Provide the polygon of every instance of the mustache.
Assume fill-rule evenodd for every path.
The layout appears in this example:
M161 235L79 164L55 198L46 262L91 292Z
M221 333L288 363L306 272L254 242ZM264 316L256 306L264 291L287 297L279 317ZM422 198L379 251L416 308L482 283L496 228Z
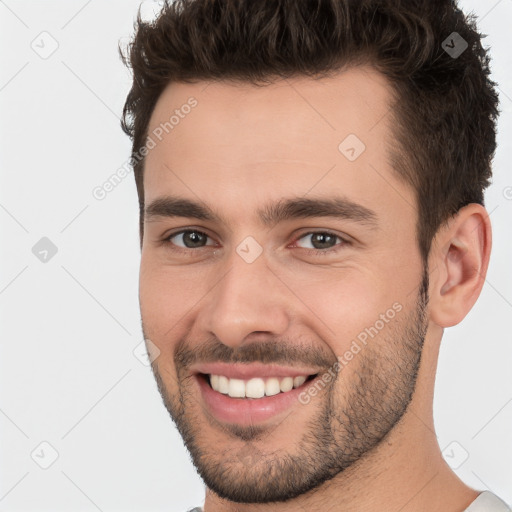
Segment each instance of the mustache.
M303 366L311 366L321 368L328 368L337 362L336 355L311 346L299 345L290 341L271 339L262 342L258 341L245 343L236 348L229 347L216 339L212 339L192 348L184 339L178 344L174 356L176 368L185 369L196 363L214 363L219 362L232 364L237 363L249 363L258 362L264 364L280 364Z

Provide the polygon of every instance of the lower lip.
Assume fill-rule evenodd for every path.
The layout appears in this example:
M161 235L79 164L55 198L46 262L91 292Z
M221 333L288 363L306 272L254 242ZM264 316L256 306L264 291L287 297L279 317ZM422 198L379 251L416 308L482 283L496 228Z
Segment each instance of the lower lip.
M260 399L240 398L233 398L213 390L207 381L207 377L198 375L196 378L205 404L209 412L219 421L241 425L252 425L256 423L261 423L281 415L290 409L295 405L301 405L299 398L300 393L313 382L313 380L305 382L302 386L293 389L287 392L282 392L273 396L258 398Z

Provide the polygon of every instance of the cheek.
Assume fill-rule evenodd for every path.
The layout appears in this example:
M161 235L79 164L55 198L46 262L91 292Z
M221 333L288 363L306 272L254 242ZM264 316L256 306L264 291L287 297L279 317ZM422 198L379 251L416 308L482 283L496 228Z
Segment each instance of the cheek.
M149 258L142 257L139 280L139 296L141 316L146 334L162 351L167 351L183 334L182 321L191 307L195 303L192 297L187 297L187 289L183 276L177 268L164 268L151 262Z
M354 340L364 341L372 339L369 331L373 335L388 332L390 326L396 322L397 310L403 310L404 306L402 298L407 294L400 292L400 288L406 289L405 284L398 286L391 276L383 278L370 271L352 268L335 276L329 275L324 278L311 280L302 286L300 296L315 314L314 321L316 328L326 333L326 339L330 341L331 348L337 356L344 354L350 347Z

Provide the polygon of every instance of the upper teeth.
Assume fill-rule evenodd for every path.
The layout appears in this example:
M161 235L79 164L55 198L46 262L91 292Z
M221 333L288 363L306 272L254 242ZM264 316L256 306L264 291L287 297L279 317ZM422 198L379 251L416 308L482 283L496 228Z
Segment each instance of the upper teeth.
M223 394L227 394L231 397L242 398L260 398L264 396L272 396L282 392L287 392L302 385L306 381L307 376L286 377L281 379L275 378L261 379L263 378L253 378L247 381L239 379L230 379L221 375L210 375L210 383L213 389Z

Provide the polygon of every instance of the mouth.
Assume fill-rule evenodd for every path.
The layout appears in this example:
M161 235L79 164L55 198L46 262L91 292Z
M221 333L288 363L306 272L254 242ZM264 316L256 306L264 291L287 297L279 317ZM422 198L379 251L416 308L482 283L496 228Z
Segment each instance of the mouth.
M198 374L204 378L213 390L224 395L235 398L259 399L289 392L293 389L299 388L306 382L314 379L319 374L307 375L297 375L293 377L289 376L280 378L276 377L264 378L256 377L246 380L235 378L230 378L224 375L208 374Z
M316 369L300 368L287 368L256 363L244 364L234 364L214 363L193 368L193 375L198 386L203 406L207 413L222 423L242 425L253 425L275 420L276 421L295 407L307 407L300 402L300 395L320 377L320 371Z

